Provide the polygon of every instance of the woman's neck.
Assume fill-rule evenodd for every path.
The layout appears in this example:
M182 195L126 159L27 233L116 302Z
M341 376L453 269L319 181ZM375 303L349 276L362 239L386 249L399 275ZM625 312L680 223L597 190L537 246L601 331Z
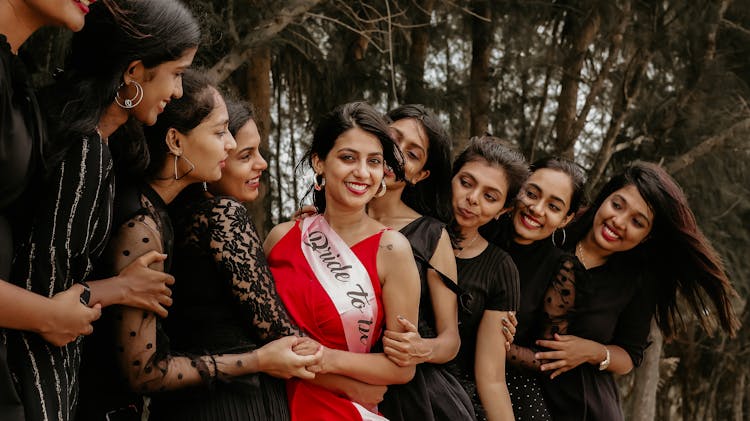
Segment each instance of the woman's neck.
M363 227L363 222L369 218L364 208L356 209L342 209L328 202L326 206L323 216L331 227L343 238L348 233L353 233L358 231L358 229Z
M99 121L97 128L103 139L108 139L110 135L114 133L118 128L127 122L128 118L128 112L120 107L113 101L105 110Z
M36 18L34 14L23 1L19 2L10 0L0 2L0 28L2 28L2 34L5 35L13 53L17 54L20 47L35 31L44 26L44 22Z
M177 196L183 190L192 183L192 181L186 180L176 180L172 178L168 178L166 179L162 179L152 180L149 184L157 194L161 197L165 204L171 203Z
M393 226L388 222L396 219L402 219L415 216L416 212L407 206L401 199L402 188L397 190L388 190L384 196L372 199L367 206L367 214L372 218L388 226Z
M594 239L594 234L591 229L576 245L576 249L575 252L581 262L587 268L591 268L600 266L606 263L612 252L603 249L597 245Z

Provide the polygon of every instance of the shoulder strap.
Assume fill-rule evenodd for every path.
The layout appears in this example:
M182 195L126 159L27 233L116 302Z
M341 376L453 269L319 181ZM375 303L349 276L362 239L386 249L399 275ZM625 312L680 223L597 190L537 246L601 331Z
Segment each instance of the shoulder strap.
M462 288L456 283L452 281L449 277L438 270L428 261L419 253L415 250L413 250L415 259L421 263L423 263L427 268L435 271L439 276L444 285L458 296L460 296L464 292Z

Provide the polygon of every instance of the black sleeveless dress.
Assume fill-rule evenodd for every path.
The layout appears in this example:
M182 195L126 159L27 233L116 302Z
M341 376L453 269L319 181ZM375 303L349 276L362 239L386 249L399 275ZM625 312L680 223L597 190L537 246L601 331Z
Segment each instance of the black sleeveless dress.
M417 365L414 378L407 384L389 386L383 401L378 407L382 414L392 421L423 420L427 421L450 420L475 420L472 402L457 379L450 371L449 366L424 363ZM418 329L421 336L427 338L437 337L434 313L427 278L427 272L430 268L429 261L432 257L442 234L444 224L431 217L423 216L413 221L400 230L410 241L420 274L421 287Z

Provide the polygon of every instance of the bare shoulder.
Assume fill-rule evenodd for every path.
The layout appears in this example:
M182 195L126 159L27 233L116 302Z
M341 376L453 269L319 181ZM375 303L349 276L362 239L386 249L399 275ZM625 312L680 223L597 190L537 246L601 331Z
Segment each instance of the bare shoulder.
M297 221L291 220L277 225L272 228L265 240L263 245L265 254L268 255L273 248L295 225Z
M413 255L411 246L407 238L399 232L394 230L387 230L383 232L380 241L380 249L379 254L383 254L387 256L394 256L402 254Z

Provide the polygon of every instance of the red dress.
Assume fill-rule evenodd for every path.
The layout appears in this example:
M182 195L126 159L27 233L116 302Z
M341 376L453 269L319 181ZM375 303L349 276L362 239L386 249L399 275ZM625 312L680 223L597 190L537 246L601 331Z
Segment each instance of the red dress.
M268 262L275 280L278 293L293 321L309 336L325 346L333 349L348 350L347 343L340 317L333 303L324 289L317 280L301 249L301 236L300 223L298 222L273 248L268 255ZM348 398L295 378L287 382L288 399L292 421L301 420L323 420L327 421L340 420L362 420L361 416ZM378 314L373 332L375 338L379 338L382 333L384 308L376 261L382 231L357 242L351 249L365 267L373 284L378 310Z

